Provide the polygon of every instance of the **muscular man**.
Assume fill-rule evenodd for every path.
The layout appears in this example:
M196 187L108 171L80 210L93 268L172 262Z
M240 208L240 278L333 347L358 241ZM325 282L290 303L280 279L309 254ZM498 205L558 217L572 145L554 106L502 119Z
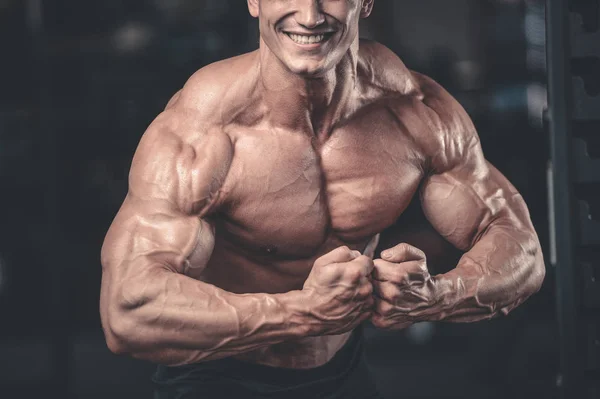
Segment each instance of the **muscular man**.
M377 396L361 358L359 324L368 319L378 328L399 329L423 320L470 322L505 315L540 288L545 271L539 243L523 199L505 177L485 160L475 128L460 105L434 81L409 69L389 50L378 44L358 40L358 22L370 14L374 0L247 0L250 13L259 19L261 43L257 51L210 65L195 73L146 131L138 147L130 173L129 192L108 233L102 251L101 317L109 349L160 364L155 377L158 398L209 398L231 394L238 398L283 397L367 398ZM392 226L417 194L427 220L449 242L466 253L448 273L430 276L423 251L402 242L378 254L375 250L380 233Z

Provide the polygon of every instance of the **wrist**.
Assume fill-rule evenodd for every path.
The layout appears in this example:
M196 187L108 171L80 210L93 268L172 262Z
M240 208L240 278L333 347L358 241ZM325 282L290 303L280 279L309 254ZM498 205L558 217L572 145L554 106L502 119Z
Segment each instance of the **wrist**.
M461 308L460 304L463 302L465 293L467 295L465 284L461 279L457 279L450 273L445 274L432 277L432 289L434 298L433 302L438 309L436 321L442 321L453 318L458 311L460 313Z
M286 322L291 330L295 333L299 339L307 336L318 335L319 332L317 326L311 318L310 305L310 293L305 290L297 290L277 295L285 314Z

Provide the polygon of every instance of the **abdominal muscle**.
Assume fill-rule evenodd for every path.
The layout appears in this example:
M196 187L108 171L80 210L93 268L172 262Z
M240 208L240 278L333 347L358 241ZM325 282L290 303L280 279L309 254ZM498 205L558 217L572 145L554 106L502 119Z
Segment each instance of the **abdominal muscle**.
M230 292L239 294L254 293L266 293L273 294L301 290L315 260L322 255L321 251L308 259L294 260L277 260L268 255L252 254L237 250L231 245L217 241L211 258L206 268L200 274L195 276L191 273L190 277L196 278ZM298 369L307 369L321 366L330 361L348 340L352 331L339 335L317 336L288 341L269 346L234 356L238 360L274 367ZM325 246L337 247L344 244L337 242ZM324 254L332 249L327 248Z
M348 332L341 335L329 336L309 337L298 340L285 342L235 356L237 359L258 364L281 368L304 369L308 369L321 366L330 361L349 339L351 332Z

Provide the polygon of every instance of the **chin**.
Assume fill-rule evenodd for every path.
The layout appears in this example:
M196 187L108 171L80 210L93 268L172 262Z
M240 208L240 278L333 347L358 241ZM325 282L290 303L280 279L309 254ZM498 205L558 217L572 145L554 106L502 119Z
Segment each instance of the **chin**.
M312 77L316 78L324 75L332 68L327 66L320 63L288 63L287 68L293 73L300 76L307 77Z

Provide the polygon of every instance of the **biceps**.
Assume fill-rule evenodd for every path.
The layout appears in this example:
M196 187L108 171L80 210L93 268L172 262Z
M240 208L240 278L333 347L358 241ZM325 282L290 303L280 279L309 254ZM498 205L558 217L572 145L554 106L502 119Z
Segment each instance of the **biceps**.
M518 194L500 173L491 167L486 174L462 176L458 173L449 172L429 177L422 189L421 194L422 205L425 215L436 230L451 243L461 250L467 250L471 248L492 222L511 213L509 199Z
M130 274L141 273L153 266L162 266L178 273L185 273L191 268L200 269L206 266L213 250L214 244L214 230L209 223L195 216L186 216L175 212L158 209L148 209L142 204L135 205L130 203L126 202L115 219L109 230L102 250L103 256L103 265L114 268L118 265L123 269L118 272Z

